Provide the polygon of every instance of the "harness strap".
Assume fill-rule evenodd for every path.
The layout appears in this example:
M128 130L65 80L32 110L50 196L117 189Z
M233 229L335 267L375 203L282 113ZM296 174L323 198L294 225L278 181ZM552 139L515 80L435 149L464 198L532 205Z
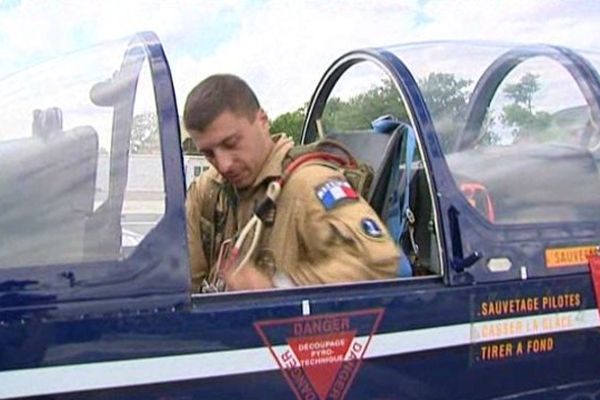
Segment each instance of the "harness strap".
M254 209L253 215L243 228L236 240L231 250L228 258L221 264L216 267L220 275L233 269L232 274L239 272L247 263L254 252L261 236L264 224L268 222L267 218L271 215L274 210L278 198L283 188L288 181L290 177L296 170L312 161L316 160L329 162L344 166L350 163L355 163L354 158L348 159L332 153L317 151L304 154L295 159L286 167L284 172L280 178L269 183L265 197ZM247 248L243 258L240 261L241 251L245 243L251 237L251 243Z
M412 178L411 168L416 147L416 142L415 133L409 125L403 123L390 115L384 115L371 122L371 124L375 132L386 134L390 134L398 129L404 129L403 139L406 143L405 148L405 165L406 165L402 182L399 177L400 168L400 154L394 154L392 162L392 172L390 178L391 182L390 187L394 188L393 192L388 196L389 202L389 210L387 214L386 223L391 235L397 244L402 248L401 238L404 233L407 229L407 224L412 249L415 256L418 254L418 248L414 236L415 217L410 207L410 182ZM410 262L404 253L402 252L397 270L397 275L401 277L412 276L412 268ZM402 198L402 208L400 208L401 198Z
M213 265L217 261L220 242L224 239L225 230L229 214L232 208L235 208L235 195L233 195L233 188L226 182L221 182L211 179L207 188L201 210L200 227L201 240L205 256L209 265Z
M363 195L369 191L373 175L372 168L358 163L347 148L339 142L329 139L324 139L319 142L304 146L298 146L289 150L284 159L282 165L284 170L281 178L271 181L268 185L265 198L255 206L252 216L240 231L234 240L223 241L223 234L229 211L236 209L236 205L227 200L235 195L227 191L228 184L213 181L203 205L201 223L201 231L203 246L209 265L215 266L213 273L202 289L206 292L221 291L225 289L223 275L230 270L235 274L243 268L253 255L259 243L265 241L265 233L269 233L275 217L277 199L281 191L293 173L302 166L316 163L330 167L343 170L345 176L353 187Z
M401 213L402 219L400 227L400 233L404 232L406 223L414 227L415 220L414 215L410 209L410 181L412 177L411 171L414 153L416 148L416 143L414 131L409 127L407 127L407 140L405 157L406 165L404 177L405 179L403 204ZM399 236L395 239L400 240Z

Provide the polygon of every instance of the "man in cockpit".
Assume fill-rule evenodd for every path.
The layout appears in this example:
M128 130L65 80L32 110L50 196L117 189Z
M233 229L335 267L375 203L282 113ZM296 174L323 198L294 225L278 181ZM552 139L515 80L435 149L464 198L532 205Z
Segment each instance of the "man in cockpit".
M376 213L348 182L339 166L318 158L294 164L293 141L283 134L270 136L268 117L251 88L238 76L224 74L211 76L199 83L189 94L184 109L184 124L199 152L204 155L212 167L196 179L189 188L186 204L188 243L194 291L245 290L360 281L393 278L398 264L399 251Z

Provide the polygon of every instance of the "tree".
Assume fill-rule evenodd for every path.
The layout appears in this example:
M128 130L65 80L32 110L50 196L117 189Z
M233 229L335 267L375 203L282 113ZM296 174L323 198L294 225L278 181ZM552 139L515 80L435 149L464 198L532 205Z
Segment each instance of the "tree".
M359 93L345 101L335 97L329 98L324 112L323 119L328 130L346 131L351 130L370 129L372 121L380 116L390 114L401 120L408 121L408 116L400 95L390 79L383 79L380 84L374 85L369 89L363 93Z
M516 105L525 105L528 112L532 114L532 100L533 94L539 90L540 86L538 82L539 75L530 73L526 73L517 84L507 84L503 91L505 95L513 100Z
M375 85L365 92L359 93L345 101L333 96L328 99L322 116L322 120L327 131L344 131L364 129L369 129L372 120L382 115L391 114L404 121L408 121L407 113L398 92L390 80L384 79L379 85ZM271 133L285 132L294 138L295 142L299 143L308 104L292 112L288 112L280 115L271 123Z
M454 74L438 72L440 73L431 73L425 78L419 80L419 85L432 118L435 125L442 148L448 151L453 147L457 139L458 133L462 130L464 126L469 93L468 89L472 82L468 80L457 78Z
M542 138L546 137L546 134L540 136L539 133L544 131L550 127L552 122L552 116L546 112L533 112L526 108L518 104L510 104L503 107L503 113L501 116L501 120L505 125L513 127L512 132L514 140L532 139L534 134Z
M485 116L482 122L482 126L479 133L480 137L478 140L478 145L489 146L494 146L498 145L502 143L502 135L495 129L497 122L499 118L495 115L493 109L489 109Z
M432 116L441 115L450 115L453 117L461 117L465 111L468 99L468 88L472 82L468 80L457 78L453 74L445 73L431 73L425 78L420 80L419 84L429 110Z
M551 137L555 134L547 130L552 124L552 116L546 112L535 112L532 105L532 100L535 93L540 90L539 76L531 73L527 73L521 77L518 83L506 85L503 92L507 97L513 100L513 103L504 106L500 118L503 124L512 128L512 132L514 140L527 140L532 139L534 135L538 136L538 139Z
M333 96L328 98L322 117L322 121L327 132L371 129L371 122L378 117L389 114L405 122L409 121L407 110L397 89L390 79L384 79L379 83L374 85L364 92L358 93L346 100ZM439 73L432 73L426 78L420 81L420 86L437 128L445 135L440 135L444 148L449 148L462 126L468 97L467 89L471 82L463 79L457 79L453 74ZM306 105L298 110L280 115L272 123L271 128L272 132L284 131L293 136L298 142L307 107Z
M300 142L303 124L306 112L306 105L294 111L285 113L280 115L272 121L270 129L271 133L285 133L291 137L297 145Z
M131 152L135 154L153 154L160 153L160 141L157 117L156 113L149 112L149 113L138 114L134 116L130 144Z

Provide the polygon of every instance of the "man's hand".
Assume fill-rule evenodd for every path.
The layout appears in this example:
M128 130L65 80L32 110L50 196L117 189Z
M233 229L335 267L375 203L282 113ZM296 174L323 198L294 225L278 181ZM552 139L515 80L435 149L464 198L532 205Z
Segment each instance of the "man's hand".
M227 291L250 290L273 288L272 280L265 273L260 270L250 261L239 270L228 273L223 276L227 287Z

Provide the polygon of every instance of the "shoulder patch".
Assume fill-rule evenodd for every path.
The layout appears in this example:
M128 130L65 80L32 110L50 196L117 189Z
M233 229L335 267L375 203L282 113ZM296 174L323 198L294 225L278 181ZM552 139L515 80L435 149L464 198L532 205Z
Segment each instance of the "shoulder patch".
M363 232L368 236L374 238L380 238L383 236L383 232L381 228L377 222L374 219L370 218L363 218L361 221L361 227Z
M315 191L316 195L326 210L331 210L341 203L348 201L356 201L359 197L357 193L346 180L339 179L331 179L316 188Z

